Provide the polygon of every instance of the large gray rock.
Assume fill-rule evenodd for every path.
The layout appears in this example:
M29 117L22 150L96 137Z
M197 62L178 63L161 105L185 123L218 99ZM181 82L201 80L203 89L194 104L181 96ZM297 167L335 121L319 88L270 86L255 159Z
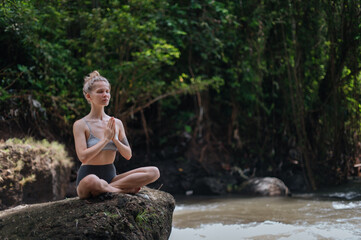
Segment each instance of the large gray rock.
M169 194L161 191L144 187L140 192L134 195L126 194L114 194L110 196L105 196L87 200L82 200L75 198L46 203L30 205L21 205L15 208L5 210L0 213L0 230L1 234L0 239L113 239L138 240L165 240L169 238L172 226L172 215L174 210L175 204L174 198Z
M291 194L288 188L284 183L283 181L277 178L271 177L264 177L262 178L253 178L248 180L244 182L239 190L239 193L247 195L258 196L287 196Z

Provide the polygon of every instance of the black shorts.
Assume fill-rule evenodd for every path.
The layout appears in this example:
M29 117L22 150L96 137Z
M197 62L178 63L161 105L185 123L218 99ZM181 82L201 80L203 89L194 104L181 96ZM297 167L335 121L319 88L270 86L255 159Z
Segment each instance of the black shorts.
M76 182L76 186L78 186L80 181L85 177L88 175L93 174L106 181L107 181L109 184L116 175L116 170L114 164L108 164L104 165L81 165L78 171Z

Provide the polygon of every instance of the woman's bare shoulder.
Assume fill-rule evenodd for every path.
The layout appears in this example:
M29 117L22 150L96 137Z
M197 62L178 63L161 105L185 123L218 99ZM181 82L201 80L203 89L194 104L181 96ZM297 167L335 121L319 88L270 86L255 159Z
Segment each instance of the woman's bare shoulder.
M74 129L77 128L81 129L84 128L85 124L85 121L82 119L84 118L80 119L79 119L74 122L73 127Z
M123 125L122 121L120 119L116 118L114 118L117 125L118 124Z

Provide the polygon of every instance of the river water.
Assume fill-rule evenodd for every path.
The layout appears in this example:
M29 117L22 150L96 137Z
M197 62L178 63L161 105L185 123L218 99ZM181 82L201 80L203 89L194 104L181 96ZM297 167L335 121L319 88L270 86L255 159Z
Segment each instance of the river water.
M170 240L229 240L252 239L258 240L291 239L309 240L314 239L361 239L361 182L353 182L344 186L314 193L300 194L294 194L290 197L261 197L255 198L237 196L207 197L182 197L176 196L176 206L173 218L173 227Z

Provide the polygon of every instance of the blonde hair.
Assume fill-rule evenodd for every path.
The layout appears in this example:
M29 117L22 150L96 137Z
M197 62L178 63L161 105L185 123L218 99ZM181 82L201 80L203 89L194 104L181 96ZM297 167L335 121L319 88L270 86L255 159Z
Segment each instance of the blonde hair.
M89 75L84 78L83 93L86 99L86 94L92 91L93 86L95 82L99 81L103 81L107 83L109 86L110 89L110 84L108 80L99 74L99 72L95 70L96 71L91 72Z

